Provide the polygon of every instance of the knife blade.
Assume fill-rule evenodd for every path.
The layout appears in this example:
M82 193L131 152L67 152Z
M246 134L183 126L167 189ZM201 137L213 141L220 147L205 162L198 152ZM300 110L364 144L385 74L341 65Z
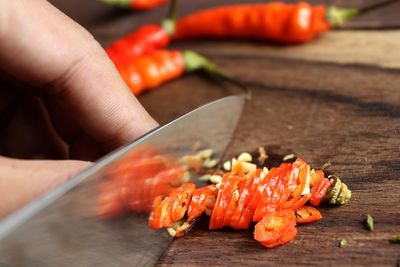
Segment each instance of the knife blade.
M173 160L192 153L193 144L200 144L204 148L212 148L217 160L221 159L236 127L245 102L245 95L238 95L223 98L202 106L165 125L154 130L140 138L97 161L94 165L11 216L0 222L0 266L150 266L154 265L173 239L163 230L153 231L147 224L148 214L131 212L127 215L108 220L102 219L95 215L99 192L99 186L111 177L119 179L131 179L132 174L127 174L133 164L139 161L143 154L138 153L148 150L157 151L157 155L151 158ZM157 187L153 179L134 179L133 190L130 195L144 196ZM123 173L120 166L128 166ZM158 185L164 179L158 179ZM140 202L138 207L143 206Z

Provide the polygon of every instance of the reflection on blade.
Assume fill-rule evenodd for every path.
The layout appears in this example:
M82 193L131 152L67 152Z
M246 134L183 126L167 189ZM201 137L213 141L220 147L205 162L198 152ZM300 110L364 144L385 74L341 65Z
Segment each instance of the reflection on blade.
M219 160L230 140L239 118L244 102L244 96L231 96L206 105L154 131L98 161L95 165L25 208L20 212L0 222L0 266L151 266L155 264L172 239L165 230L155 231L148 226L148 215L155 197L164 195L196 175L189 175L187 163L182 165L182 157L193 154L193 145L213 149L215 159Z
M113 218L128 213L141 213L148 214L151 209L153 201L157 196L165 196L188 179L188 172L174 158L159 154L157 151L149 146L142 146L132 151L123 159L112 164L104 170L104 182L99 184L99 194L97 202L96 213L100 218L107 219Z

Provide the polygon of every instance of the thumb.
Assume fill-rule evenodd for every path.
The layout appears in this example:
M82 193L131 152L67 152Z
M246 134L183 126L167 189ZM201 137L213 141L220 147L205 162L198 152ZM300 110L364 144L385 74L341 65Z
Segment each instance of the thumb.
M0 155L0 219L21 208L31 201L38 197L49 190L65 181L82 170L90 166L91 162L66 160L55 161L45 160L19 160L2 157Z

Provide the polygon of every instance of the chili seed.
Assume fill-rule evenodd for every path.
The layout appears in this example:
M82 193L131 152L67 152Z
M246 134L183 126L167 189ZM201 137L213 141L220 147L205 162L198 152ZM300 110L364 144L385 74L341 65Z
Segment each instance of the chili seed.
M283 157L283 161L287 161L293 159L295 156L293 153L292 154L288 154Z
M224 161L223 168L225 171L230 171L231 169L231 161L226 161L225 163Z
M250 162L252 161L252 157L249 153L245 152L244 152L240 154L238 158L239 161L246 162Z

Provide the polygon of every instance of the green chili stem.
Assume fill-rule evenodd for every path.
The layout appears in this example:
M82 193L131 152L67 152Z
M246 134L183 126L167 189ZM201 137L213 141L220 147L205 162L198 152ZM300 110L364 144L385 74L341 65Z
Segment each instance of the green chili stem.
M175 32L175 23L177 18L178 0L170 0L170 3L168 11L166 18L161 21L161 27L167 32L169 36L172 36Z
M252 97L249 89L240 81L230 76L225 73L214 64L204 57L199 54L192 51L183 51L183 55L185 66L185 72L203 71L210 75L237 86L245 91L248 99Z
M177 19L178 0L170 0L169 3L170 1L169 9L167 14L167 18L174 21Z
M115 6L123 7L124 8L128 8L131 4L131 0L100 0L101 2Z
M326 19L331 23L332 27L337 28L343 26L343 24L347 22L355 17L369 12L377 9L391 4L400 0L387 0L374 4L373 4L363 8L340 8L333 6L328 7L326 15Z

